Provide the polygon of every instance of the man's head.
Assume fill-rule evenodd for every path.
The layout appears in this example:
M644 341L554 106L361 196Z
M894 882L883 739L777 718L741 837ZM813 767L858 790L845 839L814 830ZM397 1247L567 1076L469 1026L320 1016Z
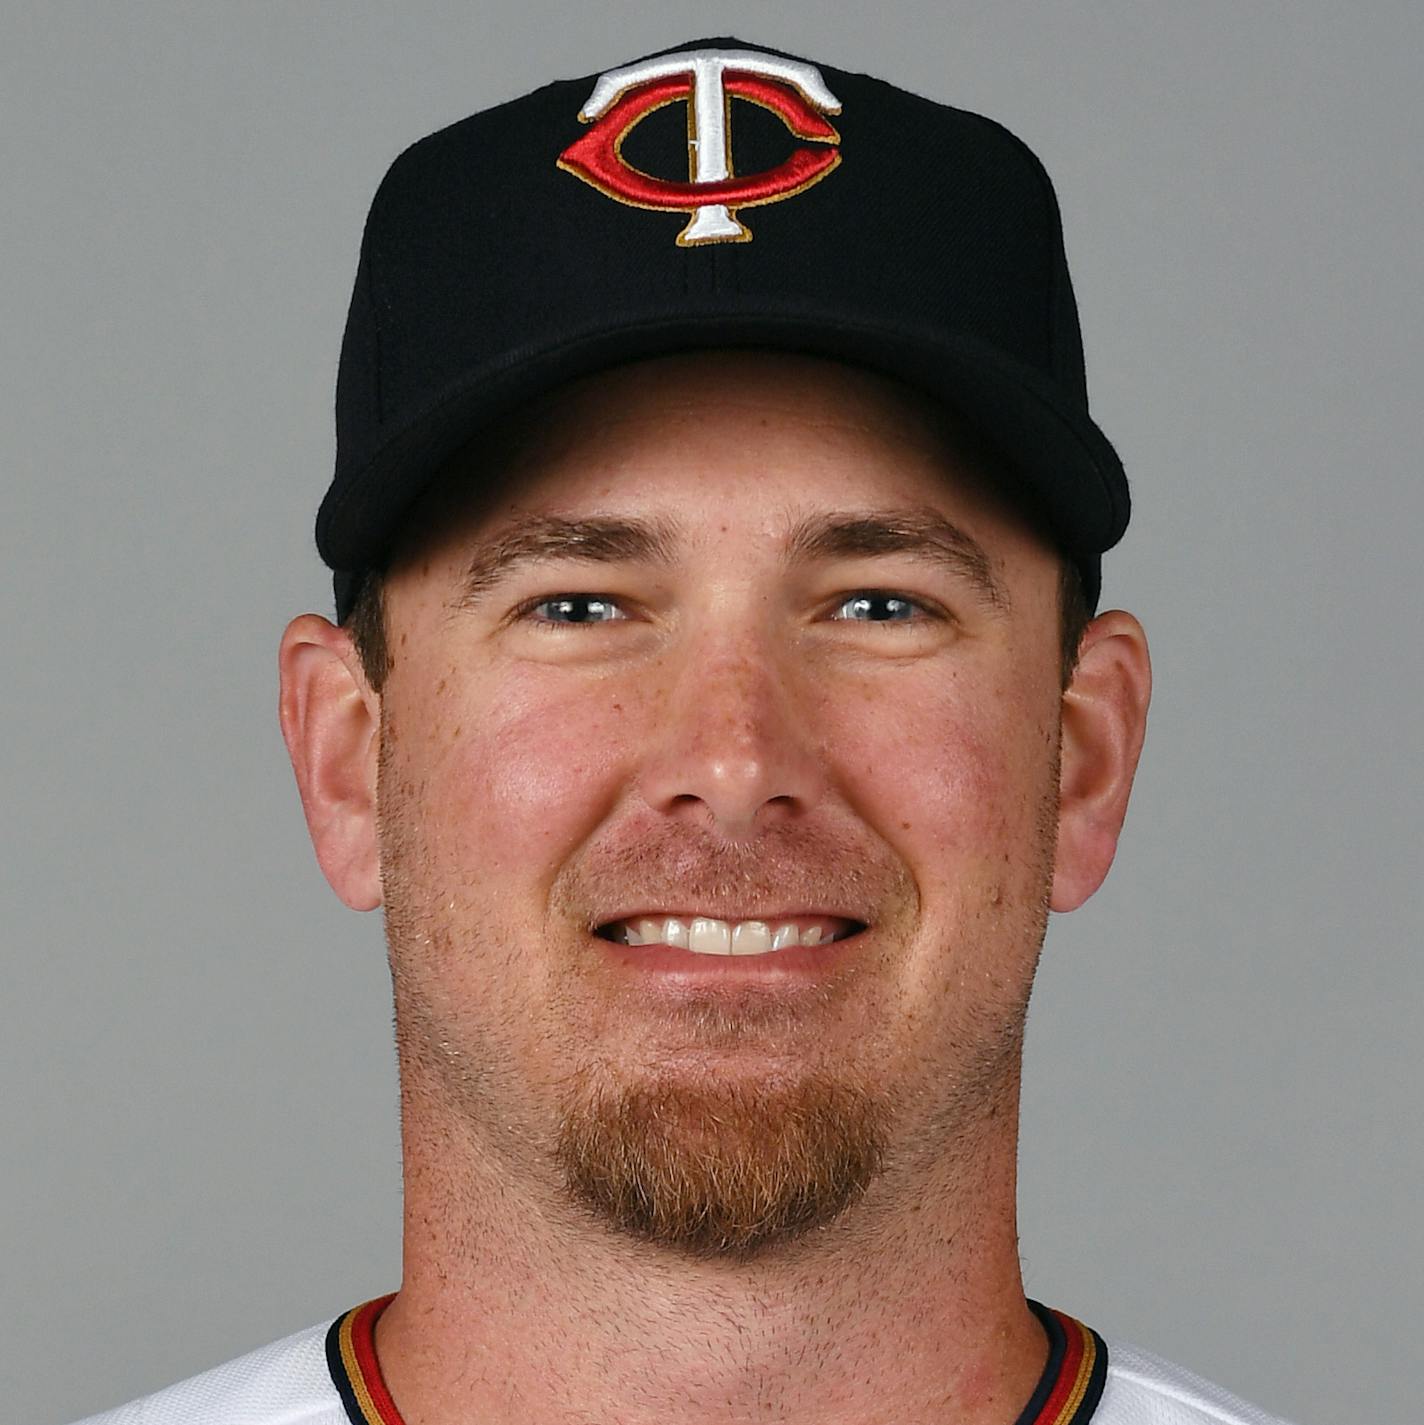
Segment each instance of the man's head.
M713 352L631 364L562 389L502 432L489 469L450 472L414 510L382 584L388 665L377 693L347 630L313 618L292 625L284 652L286 722L319 855L335 889L354 907L386 906L408 1106L407 1133L466 1134L508 1171L624 1231L695 1255L756 1254L828 1226L880 1184L983 1166L988 1125L1012 1125L1024 1011L1050 904L1069 909L1093 891L1109 864L1140 742L1148 673L1140 631L1127 615L1107 614L1088 628L1074 682L1063 690L1059 553L931 403L886 379L823 359ZM611 938L631 920L702 915L731 921L828 914L856 932L785 982L679 985L625 960Z
M385 907L397 1006L408 1180L465 1222L490 1192L577 1230L590 1222L685 1256L748 1256L796 1249L813 1229L886 1232L929 1191L1011 1218L1019 1055L1025 1009L1049 908L1072 909L1096 889L1111 862L1142 738L1150 677L1141 628L1121 612L1096 617L1100 554L1122 534L1129 504L1120 462L1088 414L1081 348L1053 191L1036 158L998 126L869 78L712 40L527 96L415 144L386 175L366 228L338 383L338 469L318 519L318 547L336 572L339 627L311 615L292 622L282 646L282 718L319 859L334 889L353 908Z

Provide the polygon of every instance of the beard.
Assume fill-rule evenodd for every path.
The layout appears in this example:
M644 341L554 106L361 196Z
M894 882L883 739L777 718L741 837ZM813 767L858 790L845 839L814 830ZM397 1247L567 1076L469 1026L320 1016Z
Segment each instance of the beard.
M747 1262L833 1222L862 1194L881 1170L888 1144L888 1106L884 1100L858 1091L842 1080L814 1074L771 1085L738 1077L722 1083L667 1076L611 1085L605 1076L578 1074L560 1117L557 1154L567 1195L611 1229L687 1257Z

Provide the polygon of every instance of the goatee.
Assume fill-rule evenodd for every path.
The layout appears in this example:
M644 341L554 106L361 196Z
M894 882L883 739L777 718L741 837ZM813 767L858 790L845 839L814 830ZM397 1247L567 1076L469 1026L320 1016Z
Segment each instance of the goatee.
M747 1261L832 1222L862 1194L881 1169L886 1154L888 1105L835 1078L803 1075L780 1084L747 1081L691 1082L684 1076L660 1077L630 1086L595 1084L587 1074L579 1076L559 1126L557 1152L569 1196L613 1229L693 1258Z

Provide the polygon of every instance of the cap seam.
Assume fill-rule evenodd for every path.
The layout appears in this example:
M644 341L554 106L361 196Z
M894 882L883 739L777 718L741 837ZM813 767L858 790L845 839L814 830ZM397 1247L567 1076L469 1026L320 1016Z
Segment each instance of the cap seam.
M375 357L374 387L377 426L384 422L385 415L382 374L384 369L383 341L377 296L375 289L375 270L374 241L368 245L368 258L366 276L366 288L367 300L370 307Z

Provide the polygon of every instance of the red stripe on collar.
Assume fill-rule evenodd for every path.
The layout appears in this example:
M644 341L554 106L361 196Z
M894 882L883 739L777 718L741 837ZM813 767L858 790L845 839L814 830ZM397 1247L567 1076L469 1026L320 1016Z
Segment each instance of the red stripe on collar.
M381 1313L394 1297L392 1293L352 1309L334 1323L327 1336L327 1353L329 1369L352 1425L404 1425L381 1375L374 1344L374 1326Z
M1049 1308L1046 1312L1062 1333L1062 1353L1056 1373L1041 1407L1031 1417L1026 1415L1020 1425L1088 1425L1100 1397L1106 1374L1106 1349L1100 1337L1082 1323L1067 1314Z

